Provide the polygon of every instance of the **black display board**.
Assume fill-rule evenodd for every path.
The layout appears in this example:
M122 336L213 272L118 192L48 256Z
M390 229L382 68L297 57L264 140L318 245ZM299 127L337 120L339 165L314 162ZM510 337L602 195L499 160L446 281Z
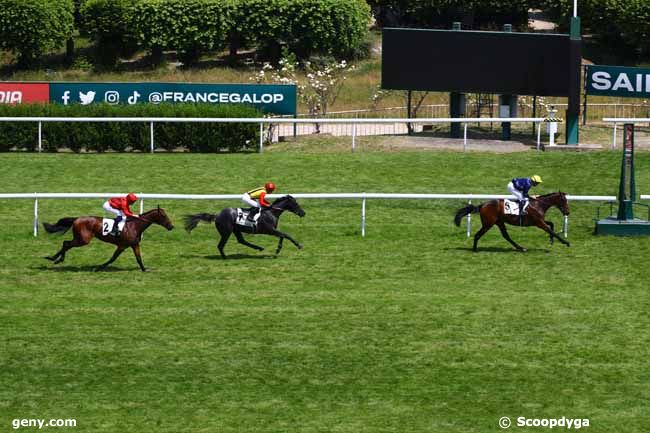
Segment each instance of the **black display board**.
M508 94L550 96L569 96L570 35L468 31L454 31L386 28L383 32L382 53L382 88L386 89Z

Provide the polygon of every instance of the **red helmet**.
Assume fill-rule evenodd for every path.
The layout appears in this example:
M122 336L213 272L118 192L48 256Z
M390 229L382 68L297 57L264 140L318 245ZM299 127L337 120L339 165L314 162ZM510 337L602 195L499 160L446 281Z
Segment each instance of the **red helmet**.
M133 203L138 200L138 197L133 193L129 193L126 197L128 202L131 203Z
M265 184L265 188L268 192L272 192L274 191L276 187L274 183L270 182L269 182Z

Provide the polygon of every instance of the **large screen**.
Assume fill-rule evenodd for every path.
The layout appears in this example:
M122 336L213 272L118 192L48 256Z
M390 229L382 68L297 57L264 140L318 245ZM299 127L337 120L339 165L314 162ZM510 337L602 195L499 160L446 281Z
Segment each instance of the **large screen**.
M382 55L382 89L487 93L550 96L569 96L570 39L568 35L465 31L453 31L386 28L383 32Z

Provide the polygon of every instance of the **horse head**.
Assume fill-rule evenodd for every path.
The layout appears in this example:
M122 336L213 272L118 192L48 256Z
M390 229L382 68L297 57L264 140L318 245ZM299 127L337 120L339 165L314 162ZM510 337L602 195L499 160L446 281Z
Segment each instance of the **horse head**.
M558 198L557 206L560 211L561 211L563 215L568 216L570 213L568 201L565 193L560 191L559 190L557 194Z
M277 209L287 210L299 216L300 217L304 217L306 213L305 212L298 203L295 198L290 195L286 195L277 199L272 203L272 207L279 208Z
M157 209L149 211L142 216L144 216L151 221L164 227L169 231L173 229L174 227L171 221L167 215L164 209L157 205Z

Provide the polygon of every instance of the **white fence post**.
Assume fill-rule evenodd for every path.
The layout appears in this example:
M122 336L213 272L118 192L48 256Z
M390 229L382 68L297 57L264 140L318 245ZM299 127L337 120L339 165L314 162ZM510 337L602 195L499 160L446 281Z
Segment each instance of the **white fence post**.
M364 194L363 192L364 196L362 200L362 204L361 223L361 231L362 237L365 237L366 216L366 203L365 192Z
M471 235L471 211L467 216L467 237L469 238ZM470 199L469 201L469 205L473 204L472 203Z
M615 149L617 145L617 123L614 123L613 138L612 150L613 149Z
M565 238L569 237L568 236L568 215L566 215L564 216L563 233Z
M463 150L464 152L467 151L467 123L464 123L464 133Z
M541 122L537 122L537 150L539 151L541 147Z
M355 150L356 144L356 123L352 125L352 152L356 151Z
M33 234L35 238L38 234L38 199L35 199L34 204L34 223Z
M263 122L260 122L260 127L259 132L260 136L259 143L259 153L263 153Z
M150 122L150 152L153 153L154 153L154 122Z
M42 150L42 123L40 120L38 123L38 152L40 153Z

